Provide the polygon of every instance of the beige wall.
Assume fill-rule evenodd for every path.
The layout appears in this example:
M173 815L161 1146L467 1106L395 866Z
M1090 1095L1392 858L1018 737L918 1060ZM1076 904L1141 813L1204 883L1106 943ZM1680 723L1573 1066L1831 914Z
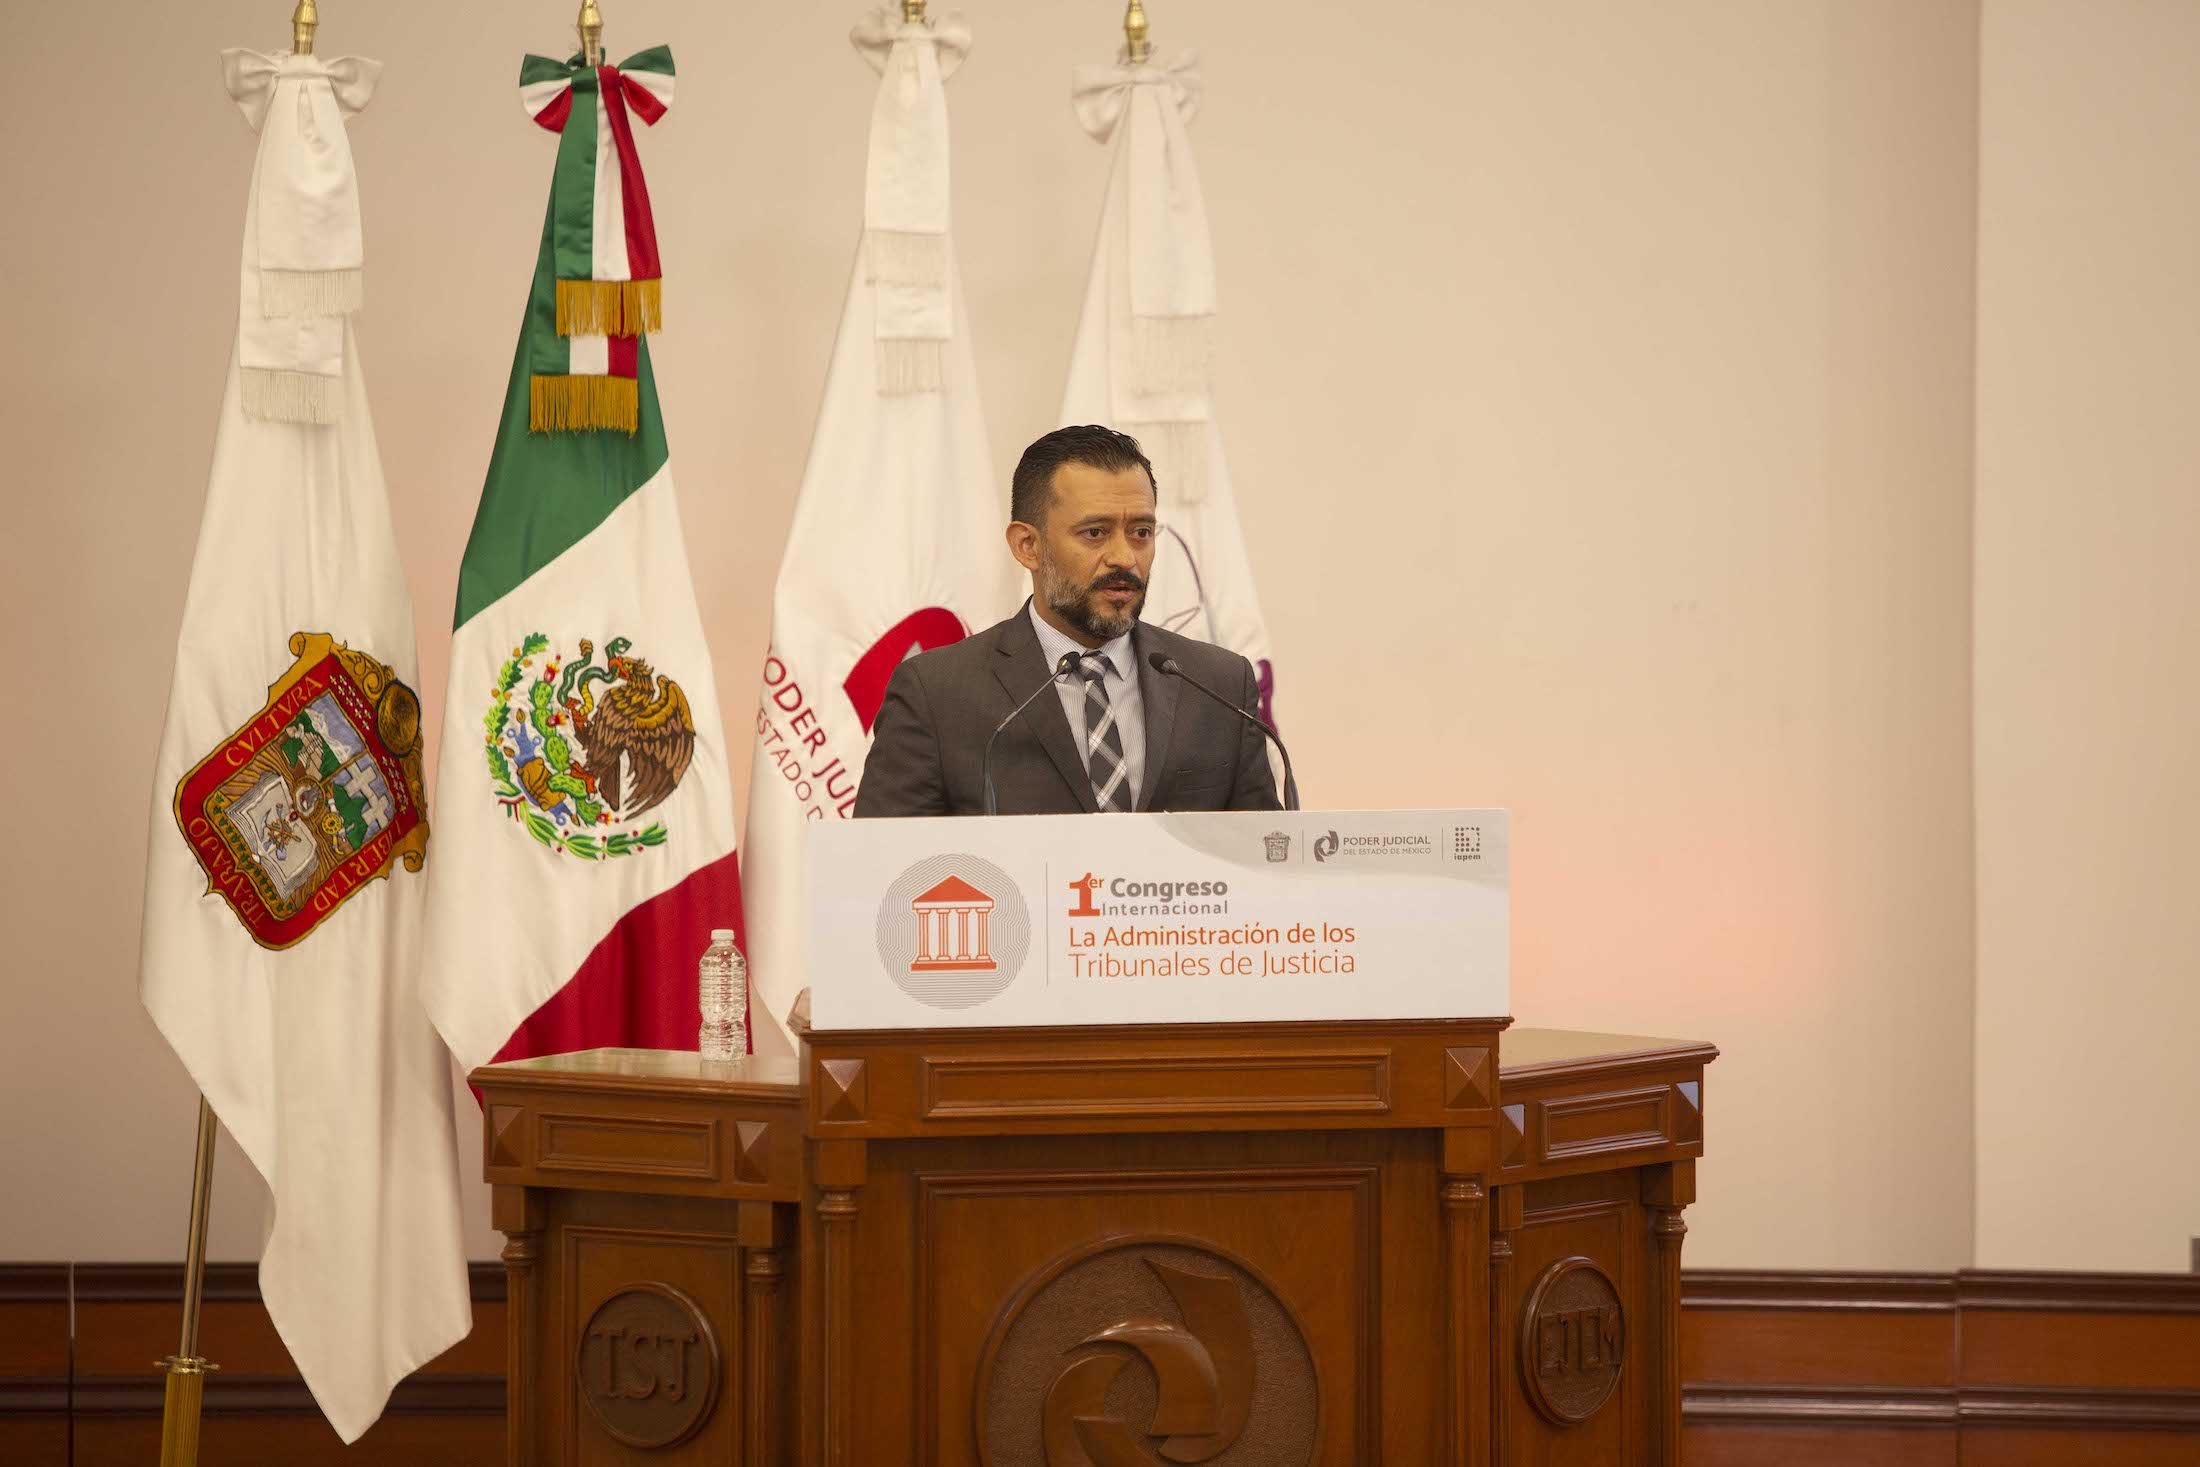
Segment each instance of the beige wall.
M1516 812L1516 1010L1524 1021L1698 1034L1719 1041L1695 1264L1952 1268L1971 1256L1970 566L1977 9L1967 0L1712 0L1554 5L1400 0L1298 16L1263 0L1156 0L1158 42L1204 49L1209 103L1197 126L1225 297L1222 406L1281 668L1280 706L1311 801L1336 807L1501 802ZM180 1247L192 1093L133 993L147 788L227 343L250 138L217 89L215 48L280 40L287 0L17 10L15 109L34 145L8 151L6 233L7 621L19 664L0 786L15 816L0 864L12 942L0 1074L12 1202L0 1216L0 1257L173 1257ZM765 640L767 600L855 238L871 74L844 44L854 5L731 6L616 0L611 49L673 43L684 95L645 145L671 274L659 361L705 619L745 781L743 717ZM446 612L507 368L552 156L512 95L519 52L558 48L566 3L392 4L324 4L324 50L380 56L390 70L354 137L368 213L371 303L360 327L396 516L419 606L429 728L439 727ZM953 85L957 227L997 465L1053 422L1105 161L1067 111L1068 66L1111 50L1117 3L973 3L977 50ZM216 1255L257 1252L257 1195L235 1165L218 1182ZM476 1198L475 1250L494 1251Z
M1990 0L1983 25L1976 550L1978 912L1977 1251L1981 1265L2183 1270L2200 1221L2200 858L2200 460L2200 6L2173 0ZM2054 1195L2050 1178L2073 1158L2083 1158L2100 1204L2074 1208Z

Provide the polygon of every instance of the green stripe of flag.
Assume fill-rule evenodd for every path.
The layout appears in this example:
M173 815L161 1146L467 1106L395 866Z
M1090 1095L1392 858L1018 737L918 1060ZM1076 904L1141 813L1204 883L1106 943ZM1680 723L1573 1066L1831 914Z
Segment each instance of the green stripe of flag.
M646 336L639 343L639 422L635 435L609 431L538 434L529 432L529 386L538 342L555 346L561 371L567 344L556 335L552 232L547 218L493 455L459 574L453 628L460 627L593 531L665 464L668 451Z
M543 56L528 54L523 59L519 83L522 87L546 82L566 80L571 73L570 65Z
M640 52L628 58L617 68L622 72L642 71L665 75L674 75L674 67L672 55L668 45L660 45Z
M600 88L596 73L584 71L574 76L571 112L560 135L550 202L558 223L555 268L557 279L587 280L593 277L593 213L598 144L597 99Z

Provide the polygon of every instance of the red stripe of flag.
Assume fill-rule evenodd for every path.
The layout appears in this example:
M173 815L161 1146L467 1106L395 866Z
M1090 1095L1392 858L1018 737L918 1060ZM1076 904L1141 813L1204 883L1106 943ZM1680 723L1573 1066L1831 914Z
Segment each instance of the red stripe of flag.
M535 115L533 120L540 126L554 133L561 132L570 115L573 92L569 86L552 102Z
M605 108L620 163L622 198L630 280L661 279L661 267L651 207L627 113L627 90L617 69L608 65L598 68Z
M608 354L606 375L617 378L634 379L638 378L638 335L626 336L613 335L606 338Z

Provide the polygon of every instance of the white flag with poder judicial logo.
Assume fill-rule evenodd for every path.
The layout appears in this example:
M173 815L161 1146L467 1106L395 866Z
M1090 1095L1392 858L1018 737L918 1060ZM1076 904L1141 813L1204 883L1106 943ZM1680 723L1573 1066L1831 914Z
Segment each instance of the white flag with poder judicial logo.
M1264 717L1274 722L1275 670L1225 451L1213 407L1215 271L1203 193L1187 130L1202 97L1195 54L1075 68L1072 104L1087 133L1113 148L1108 186L1064 396L1063 423L1105 423L1138 439L1153 463L1161 532L1142 620L1234 650L1254 664Z
M1006 494L993 482L968 329L949 231L947 110L943 82L962 63L970 37L957 18L904 23L896 6L861 20L850 39L881 77L871 122L864 228L774 597L772 639L762 677L742 864L755 1052L787 1053L786 1013L806 983L804 841L809 823L848 818L888 679L905 656L955 641L1010 614L1020 599L1014 562L1005 549Z
M243 238L239 327L217 423L212 465L155 777L140 972L141 999L216 1114L269 1187L274 1207L258 1277L265 1306L315 1400L342 1439L354 1441L380 1416L394 1383L468 1334L471 1325L447 1053L419 999L419 939L429 844L411 602L395 542L350 313L363 292L358 200L344 118L364 107L380 69L375 62L231 52L223 57L230 93L261 137ZM169 1119L179 1148L188 1132L180 1112Z

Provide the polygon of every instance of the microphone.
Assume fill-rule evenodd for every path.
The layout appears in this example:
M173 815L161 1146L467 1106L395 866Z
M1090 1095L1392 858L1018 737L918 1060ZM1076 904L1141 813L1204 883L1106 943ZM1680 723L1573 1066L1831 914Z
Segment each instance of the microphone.
M1162 652L1156 651L1149 654L1147 662L1157 673L1177 678L1236 715L1259 728L1269 741L1273 742L1282 757L1285 774L1285 809L1293 811L1300 810L1298 794L1288 750L1274 728L1264 720L1234 703L1188 674L1175 659Z
M1061 678L1075 669L1079 660L1078 653L1066 653L1059 659L1051 676L1021 702L996 726L986 743L981 763L985 802L985 812L988 816L997 815L997 795L990 765L995 742L1003 731L1043 693L1056 686Z

